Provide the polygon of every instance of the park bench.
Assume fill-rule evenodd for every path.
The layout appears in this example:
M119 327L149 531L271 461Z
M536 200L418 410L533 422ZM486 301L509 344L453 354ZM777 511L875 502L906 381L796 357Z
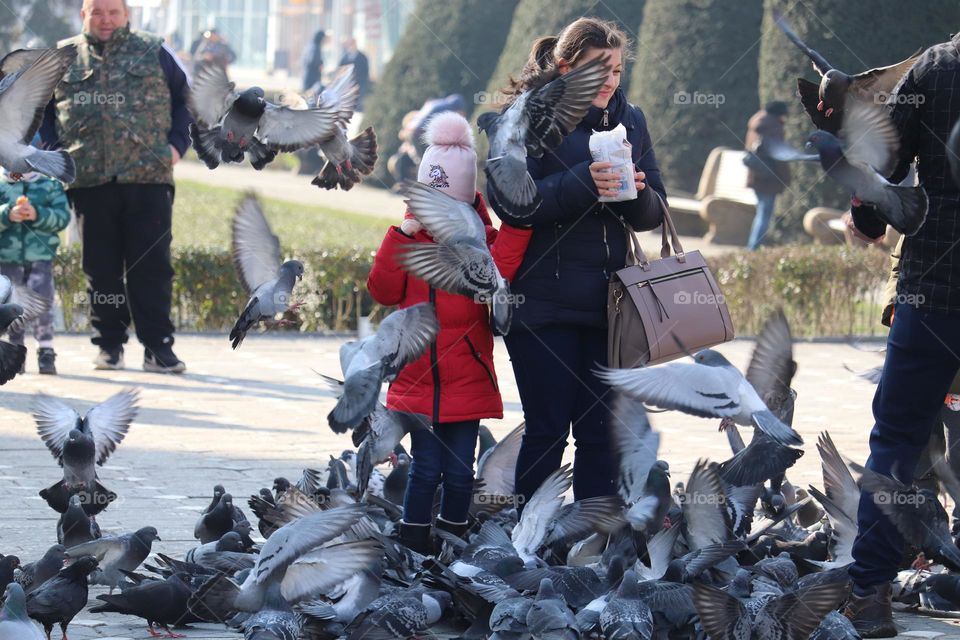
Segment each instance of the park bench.
M747 168L743 163L744 151L719 146L711 151L705 164L696 194L689 198L680 194L669 197L670 209L681 235L702 235L710 243L719 244L746 245L757 204L755 192L746 186Z

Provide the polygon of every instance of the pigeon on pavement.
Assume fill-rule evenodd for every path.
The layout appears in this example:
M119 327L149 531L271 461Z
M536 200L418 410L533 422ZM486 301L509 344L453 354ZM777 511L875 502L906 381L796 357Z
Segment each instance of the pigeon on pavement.
M0 640L45 640L44 634L38 626L29 619L26 609L25 596L22 587L16 583L11 583L5 588L3 606L0 610Z
M272 232L257 198L248 193L237 207L232 226L232 252L234 265L239 278L250 297L229 335L233 350L240 346L249 330L264 320L272 320L277 314L290 310L295 311L301 304L292 302L292 292L297 281L302 280L304 267L300 261L290 260L281 263L281 253L279 240Z
M41 126L45 110L53 95L55 88L77 56L76 44L44 50L16 70L4 76L0 82L0 121L4 122L0 130L0 165L16 176L35 171L69 184L75 179L76 171L73 159L66 150L42 150L29 145ZM7 64L0 63L6 70Z
M67 628L75 616L86 606L88 599L88 575L97 568L97 560L91 556L84 556L79 558L69 566L62 569L56 576L28 594L26 598L26 606L28 615L42 624L49 639L53 624L59 624L63 634L63 638L67 638Z
M117 536L108 536L67 549L66 556L71 563L83 556L92 555L99 561L99 567L91 576L90 583L110 586L110 593L121 584L125 577L124 572L134 572L150 554L153 542L161 540L156 529L150 525L132 533L128 533Z

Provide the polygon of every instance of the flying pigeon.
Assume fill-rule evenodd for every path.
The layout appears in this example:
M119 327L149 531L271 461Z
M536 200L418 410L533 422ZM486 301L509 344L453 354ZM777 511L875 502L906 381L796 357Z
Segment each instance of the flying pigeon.
M0 305L19 305L22 309L21 316L8 326L8 330L22 331L24 326L33 320L41 316L49 310L51 301L22 285L15 284L6 276L0 275Z
M572 131L588 111L610 71L608 54L594 59L565 74L543 78L543 86L523 92L501 113L488 112L480 115L477 122L480 129L486 133L490 143L490 154L486 162L485 170L491 195L505 212L516 218L527 218L539 207L541 200L533 179L527 171L526 157L538 158L558 147L566 135Z
M346 342L340 349L340 362L344 380L343 392L334 408L328 416L329 425L335 433L343 433L357 426L375 410L383 380L392 381L403 367L420 357L429 344L435 340L439 327L433 307L430 303L420 303L393 312L384 319L376 333L362 340Z
M190 128L194 148L200 158L212 170L222 162L243 162L245 152L249 153L252 166L259 170L271 162L279 151L292 151L316 145L335 134L339 110L335 104L301 110L273 104L264 98L264 91L259 86L238 91L228 77L224 67L214 64L202 66L193 79L189 106L196 120Z
M22 345L17 345L4 341L0 341L0 386L8 382L21 372L26 356L26 348ZM17 304L7 303L0 305L0 334L16 323L23 324L24 308Z
M603 381L633 397L660 408L679 410L699 417L730 418L738 425L754 425L783 445L801 445L803 441L799 434L773 414L743 375L721 353L707 348L694 355L694 364L673 362L651 367L631 369L601 368L595 372Z
M111 500L109 492L97 482L96 465L103 465L125 436L137 412L138 390L129 387L89 410L83 418L72 408L56 398L42 393L37 396L32 409L40 438L63 468L63 480L40 493L53 508L62 513L67 510L70 493L80 492L82 505L89 516L104 510Z
M907 236L915 234L926 219L928 203L926 193L922 187L890 184L885 177L892 171L899 145L899 138L896 128L883 107L848 98L842 125L838 137L826 131L816 131L808 137L807 147L818 151L821 165L827 176L844 186L852 195L851 203L856 207L862 203L873 205L878 215L900 233Z
M4 123L0 130L0 165L15 175L36 171L70 184L75 178L76 170L72 157L66 150L51 151L38 149L30 145L42 122L44 113L57 85L77 56L77 49L74 44L63 47L44 50L37 54L16 52L9 54L0 64L5 73L0 83L0 120Z
M280 241L272 232L256 196L248 193L237 207L232 228L232 246L233 262L239 278L250 297L229 335L234 350L243 342L248 331L261 321L273 319L276 314L290 310L295 311L302 303L292 303L292 291L297 281L302 280L304 267L300 261L291 260L281 263Z
M413 275L441 290L470 297L478 301L490 301L493 311L493 324L502 336L508 332L512 315L512 305L509 284L499 271L488 246L486 229L473 207L425 184L414 182L403 186L403 194L409 210L431 235L434 243L421 242L408 245L399 259L400 264Z
M802 78L798 79L798 89L802 104L817 128L836 134L843 123L848 98L852 96L859 101L874 104L882 104L890 95L903 77L920 57L918 53L903 61L889 66L870 69L853 75L848 74L834 67L820 54L811 48L795 33L787 19L778 9L774 8L774 17L776 24L792 43L811 60L813 68L821 75L819 86Z

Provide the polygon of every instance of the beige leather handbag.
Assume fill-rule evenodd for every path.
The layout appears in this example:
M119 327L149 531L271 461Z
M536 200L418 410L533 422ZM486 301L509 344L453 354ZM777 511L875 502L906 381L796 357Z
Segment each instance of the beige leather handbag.
M666 205L660 200L663 211L661 258L651 262L646 258L634 233L627 227L628 247L627 265L612 275L608 292L608 367L631 368L666 362L733 339L734 331L725 300L714 277L699 251L684 253Z

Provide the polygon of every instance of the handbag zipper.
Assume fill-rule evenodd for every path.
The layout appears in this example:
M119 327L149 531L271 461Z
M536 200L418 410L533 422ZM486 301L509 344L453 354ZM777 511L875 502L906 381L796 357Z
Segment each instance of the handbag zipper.
M639 282L635 285L639 288L655 283L658 283L682 277L690 273L703 270L700 268L694 268L668 275L650 279Z

